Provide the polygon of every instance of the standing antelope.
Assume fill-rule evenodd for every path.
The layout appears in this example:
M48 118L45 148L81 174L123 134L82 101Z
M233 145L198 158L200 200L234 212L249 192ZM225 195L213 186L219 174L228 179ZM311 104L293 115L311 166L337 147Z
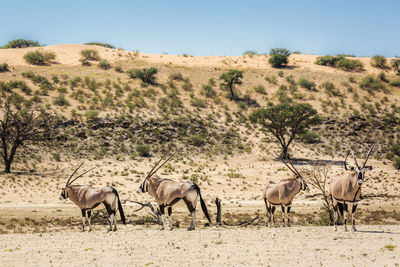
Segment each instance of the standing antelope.
M110 226L108 231L112 231L112 227L114 224L114 231L118 230L117 229L115 216L116 214L116 205L118 202L118 209L120 213L121 219L124 224L126 224L126 222L124 214L120 200L119 195L116 189L112 187L106 187L99 189L86 185L71 185L73 182L91 170L91 169L76 177L70 182L71 178L78 170L83 164L83 162L71 175L68 180L65 187L62 190L59 200L70 198L81 210L82 216L82 231L85 231L85 218L87 218L90 230L88 231L92 231L91 220L91 214L92 210L103 204L106 208L109 218Z
M165 211L164 210L166 206L168 209L169 222L171 231L173 229L172 218L172 206L180 200L184 200L192 216L192 220L188 229L189 231L195 229L196 204L199 196L202 209L207 219L211 224L211 220L206 206L200 192L199 186L191 181L176 182L169 179L161 179L157 177L152 177L175 153L168 158L156 169L155 169L167 154L165 154L151 170L138 188L137 193L141 193L148 192L156 201L159 206L161 214L162 222L161 230L165 229L164 215Z
M334 226L335 232L337 229L338 217L338 213L340 213L344 220L344 230L347 231L347 226L346 226L348 214L348 204L349 202L352 206L351 214L352 226L353 231L356 231L355 224L355 218L354 218L357 206L360 199L361 193L361 187L364 181L364 174L366 170L371 170L373 166L366 166L369 157L375 144L375 141L371 147L361 168L358 164L355 156L350 146L349 147L349 152L345 158L344 165L346 172L338 175L332 179L330 186L330 194L331 194L334 211ZM356 167L348 169L346 164L347 158L351 151Z
M287 222L286 226L290 227L290 221L288 215L290 211L293 198L302 190L309 190L307 183L301 175L289 160L287 160L290 165L290 167L285 160L281 157L282 162L287 166L287 168L295 174L295 177L290 179L284 179L277 183L273 182L269 182L266 186L263 192L264 201L266 206L268 221L268 226L270 226L272 220L275 228L275 222L274 213L277 206L281 206L282 211L283 215L282 224L283 228L285 225L285 217Z

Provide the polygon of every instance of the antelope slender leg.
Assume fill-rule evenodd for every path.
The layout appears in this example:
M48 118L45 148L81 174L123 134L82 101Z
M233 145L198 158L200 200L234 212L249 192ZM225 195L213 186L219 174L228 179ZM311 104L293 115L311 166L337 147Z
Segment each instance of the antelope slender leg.
M267 226L270 227L270 223L271 217L270 210L271 210L269 205L266 199L264 197L265 207L266 205L267 219Z
M92 231L91 220L91 210L88 210L87 213L87 218L89 226L89 231Z
M286 208L287 214L287 227L291 227L290 222L289 214L290 212L291 206L287 206Z
M161 212L162 226L160 229L160 230L164 230L165 229L165 225L164 216L165 212L164 205L159 205L160 211Z
M192 220L190 226L188 230L191 231L191 230L195 230L195 222L196 212L194 209L192 213L191 212L192 218Z
M173 228L172 219L172 207L168 207L168 214L169 218L170 230L174 229Z
M114 210L114 218L113 219L114 227L113 231L117 231L117 223L116 214L116 210Z
M184 198L185 199L183 199L188 208L190 213L191 213L192 217L192 220L188 229L190 231L195 229L195 208L192 203L192 202Z
M274 214L276 207L272 205L271 208L272 219L274 227L276 227L275 219Z
M85 230L85 225L86 213L86 209L81 209L82 219L82 232L86 231Z
M282 227L285 227L285 220L286 216L285 207L284 205L281 205L282 215Z
M345 202L343 203L344 217L344 231L348 231L347 226L348 209L348 204Z
M356 211L358 203L357 205L357 203L353 203L352 208L352 215L351 213L352 217L352 229L353 231L357 231L355 225L355 217L354 219Z
M334 218L334 230L337 231L338 215L338 204L336 200L333 200L333 204Z

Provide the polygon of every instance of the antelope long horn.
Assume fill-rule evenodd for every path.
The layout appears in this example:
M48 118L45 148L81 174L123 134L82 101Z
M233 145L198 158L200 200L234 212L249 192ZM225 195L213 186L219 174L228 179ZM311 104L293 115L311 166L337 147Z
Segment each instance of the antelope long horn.
M358 169L359 167L359 166L357 162L356 158L353 151L350 146L349 144L348 146L350 150L354 160L357 167Z
M286 166L286 167L296 175L298 175L295 170L294 170L287 164L283 158L284 157L280 158L279 156L275 151L274 152L277 156L277 157L281 159L281 160Z
M364 162L363 167L364 168L371 153L373 149L376 142L377 141L374 141L368 153Z
M350 153L350 152L349 150L345 158L344 163L345 170L348 170L347 165L347 159Z
M85 172L74 178L70 183L71 184L76 180L84 175L92 170L96 168L97 167L94 167Z
M148 178L149 178L153 175L164 165L176 154L176 150L172 155L167 158L158 168L154 170Z
M150 177L152 174L152 172L164 158L167 156L168 152L164 154L156 164L157 165L154 165L152 169L150 171L146 177L146 179Z
M300 174L300 173L294 166L289 159L286 158L286 159L291 166L295 171L298 176L301 177L303 176Z
M75 170L68 179L68 180L66 184L67 187L69 184L69 182L74 174L78 171L83 164L82 162Z

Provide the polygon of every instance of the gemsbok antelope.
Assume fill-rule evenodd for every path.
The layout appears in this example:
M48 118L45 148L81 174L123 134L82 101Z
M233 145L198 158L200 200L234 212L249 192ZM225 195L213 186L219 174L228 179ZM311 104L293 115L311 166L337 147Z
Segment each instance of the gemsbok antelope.
M161 230L165 229L164 215L165 213L165 207L167 207L168 211L170 230L173 230L172 217L172 206L180 200L183 200L187 206L192 217L192 220L188 229L189 231L195 229L196 204L199 196L202 209L207 219L211 224L211 220L205 203L201 195L199 186L191 181L178 182L168 179L163 179L153 176L175 153L168 157L156 170L156 168L165 157L168 154L165 154L151 170L138 188L137 193L141 193L148 192L156 201L159 206L161 214L162 224Z
M352 206L351 213L352 227L353 231L356 231L355 224L355 214L358 203L360 201L361 191L361 187L364 181L364 175L366 170L371 170L373 166L366 166L366 164L375 144L374 142L371 147L363 163L362 167L359 166L353 151L349 145L349 152L345 158L344 165L346 172L338 175L332 179L330 186L330 192L332 200L334 212L334 227L335 231L337 230L338 214L340 213L343 218L344 222L344 230L347 231L347 221L349 204L353 205ZM356 167L348 169L346 164L347 158L351 151L354 161Z
M282 222L282 226L285 227L285 218L286 220L286 226L290 227L289 215L293 199L301 190L309 190L307 183L291 162L287 158L287 162L281 157L282 162L287 166L287 168L295 174L295 178L284 179L277 183L270 181L266 186L263 192L263 196L266 207L268 220L267 224L270 226L272 221L275 228L275 222L274 213L277 206L281 206L282 211L283 215Z
M87 185L72 185L73 182L85 174L93 169L93 168L76 177L71 181L71 179L73 176L83 164L83 162L71 175L68 180L65 187L62 188L62 192L59 198L60 200L69 198L73 202L81 209L82 217L82 231L85 231L85 219L86 217L89 225L89 231L92 231L91 220L91 215L92 211L100 205L103 204L107 211L109 218L110 226L108 231L112 231L112 227L114 224L114 231L118 230L117 229L116 222L115 214L116 216L116 205L118 202L118 209L120 213L121 219L124 224L126 224L126 222L124 214L120 200L119 195L116 189L112 187L106 187L98 189Z

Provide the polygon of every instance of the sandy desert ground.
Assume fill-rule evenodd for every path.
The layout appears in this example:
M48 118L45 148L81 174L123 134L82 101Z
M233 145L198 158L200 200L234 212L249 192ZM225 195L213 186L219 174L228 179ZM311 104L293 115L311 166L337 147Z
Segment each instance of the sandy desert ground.
M341 228L335 233L331 227L303 227L281 228L252 227L248 228L207 228L201 227L195 231L189 232L183 229L175 229L171 231L159 231L156 227L146 228L138 226L121 226L118 232L108 233L99 227L93 232L63 231L52 233L20 234L9 234L1 236L0 250L0 266L19 266L34 265L38 266L57 265L70 265L74 266L92 264L99 266L252 266L328 266L398 266L400 262L400 226L360 226L358 232L345 232Z

